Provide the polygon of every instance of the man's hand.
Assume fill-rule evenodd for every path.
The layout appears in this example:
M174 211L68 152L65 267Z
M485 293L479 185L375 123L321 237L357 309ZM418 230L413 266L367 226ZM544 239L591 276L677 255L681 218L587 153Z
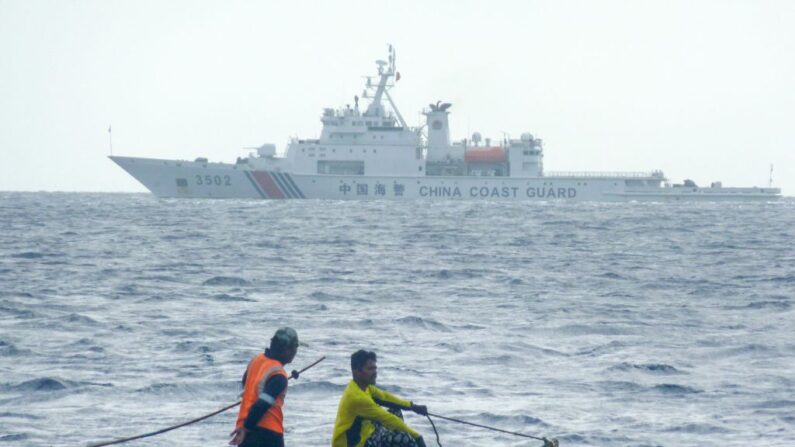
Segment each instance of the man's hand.
M544 443L543 447L559 447L559 441L555 438L545 438L547 437L543 438Z
M291 374L291 377L294 379L298 379L300 374L298 370L293 370Z
M419 447L426 447L423 437L420 436L420 437L415 440L416 446Z
M242 428L237 428L230 433L230 435L233 438L229 441L229 445L233 445L235 446L240 445L243 441L245 437L246 433L246 429L241 427Z
M422 405L416 405L412 403L410 410L416 413L424 416L428 414L428 411L426 406Z

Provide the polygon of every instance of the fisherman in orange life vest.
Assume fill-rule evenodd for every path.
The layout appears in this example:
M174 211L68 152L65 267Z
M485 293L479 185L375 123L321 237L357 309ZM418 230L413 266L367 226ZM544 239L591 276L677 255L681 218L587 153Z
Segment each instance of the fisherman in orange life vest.
M284 447L283 433L284 433L282 408L288 384L288 375L283 366L293 361L298 349L298 337L295 329L285 327L277 330L270 342L270 347L251 360L243 377L243 393L235 430L231 433L232 439L228 444L243 447ZM297 379L298 374L295 370L291 375Z
M421 435L406 424L402 418L401 409L411 410L421 415L427 415L427 407L402 399L376 387L377 370L376 353L360 350L351 355L351 367L353 378L347 386L341 398L333 432L332 447L426 447ZM390 409L388 412L382 406Z

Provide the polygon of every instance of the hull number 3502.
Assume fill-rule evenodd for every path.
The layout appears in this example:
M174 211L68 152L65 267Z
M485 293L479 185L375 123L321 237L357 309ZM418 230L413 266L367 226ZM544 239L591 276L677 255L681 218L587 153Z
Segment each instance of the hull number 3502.
M231 186L231 179L229 175L213 175L195 175L196 185L204 185L211 186L209 185L224 186Z

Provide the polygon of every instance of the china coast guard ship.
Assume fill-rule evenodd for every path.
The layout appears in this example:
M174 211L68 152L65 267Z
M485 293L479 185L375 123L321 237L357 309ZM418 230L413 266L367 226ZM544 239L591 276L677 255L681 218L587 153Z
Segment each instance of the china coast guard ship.
M543 141L526 132L518 139L489 140L476 133L470 138L451 143L448 122L451 104L438 102L423 110L426 120L425 126L409 128L389 93L400 76L395 67L395 51L389 46L388 61L376 60L377 76L368 77L362 99L370 100L364 109L356 96L354 108L324 109L321 119L323 126L319 139L291 139L283 156L277 155L275 144L265 144L247 157L238 159L236 163L215 163L203 158L187 161L115 156L109 157L157 196L167 198L332 199L421 199L614 201L747 200L772 200L780 197L780 189L769 187L723 187L718 181L709 187L699 187L689 180L680 185L670 185L661 171L603 173L599 172L559 173L543 172Z

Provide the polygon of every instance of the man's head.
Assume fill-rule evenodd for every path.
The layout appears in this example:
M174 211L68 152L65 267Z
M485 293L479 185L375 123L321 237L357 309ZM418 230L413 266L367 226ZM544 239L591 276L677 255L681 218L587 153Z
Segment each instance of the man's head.
M377 376L377 358L376 353L371 351L359 350L351 355L351 367L353 378L360 386L365 387L369 385L375 385Z
M297 352L299 342L297 334L295 330L289 327L283 327L276 331L270 342L270 352L285 364L292 362Z

